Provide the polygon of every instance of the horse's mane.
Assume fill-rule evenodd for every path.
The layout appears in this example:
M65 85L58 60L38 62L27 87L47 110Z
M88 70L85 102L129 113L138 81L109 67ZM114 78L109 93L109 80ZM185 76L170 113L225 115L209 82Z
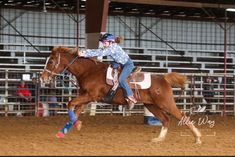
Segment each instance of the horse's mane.
M52 50L52 54L61 53L67 53L74 54L78 51L74 51L74 53L72 48L70 48L62 46L57 46L59 47L54 47Z
M79 51L79 47L71 48L66 47L62 46L57 46L59 47L54 47L52 50L52 54L61 53L67 53L77 56L77 52ZM83 58L83 59L92 61L93 63L97 65L103 65L101 64L106 65L108 64L103 62L102 62L93 58Z

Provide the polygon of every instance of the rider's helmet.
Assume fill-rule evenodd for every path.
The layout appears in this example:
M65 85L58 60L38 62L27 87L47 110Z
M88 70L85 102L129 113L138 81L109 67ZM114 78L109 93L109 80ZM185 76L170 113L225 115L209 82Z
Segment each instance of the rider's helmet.
M103 42L104 41L108 41L115 42L115 38L112 34L108 33L106 33L102 35L102 33L99 40L99 41Z

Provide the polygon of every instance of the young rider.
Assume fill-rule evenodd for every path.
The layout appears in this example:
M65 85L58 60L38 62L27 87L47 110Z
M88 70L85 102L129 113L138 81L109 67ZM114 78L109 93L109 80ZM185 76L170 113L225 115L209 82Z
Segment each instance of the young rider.
M115 40L114 36L112 34L106 33L102 35L101 36L100 40L102 43L104 48L100 49L87 49L84 51L79 51L78 54L79 56L84 57L92 57L96 56L100 57L105 56L109 56L117 63L121 64L122 68L122 70L119 79L119 83L122 88L125 89L126 93L126 97L135 104L136 102L137 104L137 100L134 98L132 89L129 86L126 81L127 77L130 75L134 68L134 66L133 62L125 51L119 46L118 41L119 40Z

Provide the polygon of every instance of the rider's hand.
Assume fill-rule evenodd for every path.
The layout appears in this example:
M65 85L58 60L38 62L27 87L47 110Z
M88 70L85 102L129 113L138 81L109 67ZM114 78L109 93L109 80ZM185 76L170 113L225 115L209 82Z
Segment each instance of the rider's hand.
M78 51L78 56L80 57L84 57L85 55L83 51Z

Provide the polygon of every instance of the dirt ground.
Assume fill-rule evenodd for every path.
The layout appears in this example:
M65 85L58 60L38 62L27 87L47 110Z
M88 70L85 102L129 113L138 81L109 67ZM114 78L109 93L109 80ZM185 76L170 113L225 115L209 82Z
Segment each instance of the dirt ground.
M82 129L78 131L74 128L62 139L57 139L55 135L64 125L68 119L66 115L59 115L61 116L49 117L0 117L0 156L17 156L30 155L35 156L40 155L49 156L47 155L66 156L72 155L79 156L105 156L109 155L114 156L125 156L123 155L131 156L152 156L167 155L171 156L176 155L198 155L196 156L205 155L223 155L235 155L235 116L229 116L225 117L217 116L209 116L205 119L199 116L193 118L196 125L202 132L202 144L198 145L194 143L194 138L185 125L179 126L179 123L172 117L166 140L164 142L156 143L151 142L151 139L158 136L161 127L147 125L143 123L144 116L139 115L135 115L123 117L122 115L97 115L95 116L81 115L80 119L83 123Z

